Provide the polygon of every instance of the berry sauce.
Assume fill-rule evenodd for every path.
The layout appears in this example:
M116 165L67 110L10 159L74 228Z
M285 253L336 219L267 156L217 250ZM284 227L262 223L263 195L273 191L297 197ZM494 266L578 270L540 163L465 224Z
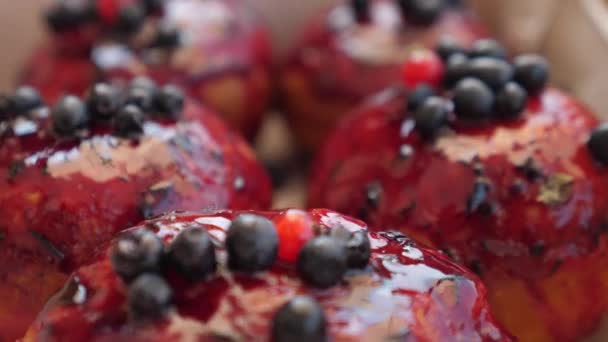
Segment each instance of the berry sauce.
M55 292L74 268L90 260L97 250L117 232L146 218L174 209L191 210L205 208L268 208L271 200L270 181L248 145L238 134L233 132L212 112L189 100L185 103L181 120L156 119L145 121L137 140L117 137L108 124L94 123L78 137L59 137L54 134L48 108L41 108L29 114L32 120L23 116L3 122L0 152L0 297L4 299L0 312L0 340L11 340L20 336L51 293Z
M467 46L477 39L486 35L485 29L466 11L458 8L447 8L435 22L427 26L419 26L404 20L394 0L370 1L370 21L357 22L351 8L345 4L326 10L309 23L281 68L280 86L284 100L283 104L300 145L309 152L315 151L340 118L350 111L364 98L375 93L392 84L399 82L403 63L416 48L434 46L442 37L449 36L463 45Z
M121 84L136 76L146 75L161 83L173 83L181 85L188 94L221 113L228 122L248 138L253 138L270 101L271 85L270 73L271 59L271 49L268 34L248 8L237 0L167 0L161 15L148 15L140 30L129 35L118 32L107 26L106 21L115 21L117 3L125 6L143 1L112 1L97 1L102 22L85 23L66 32L57 32L53 39L37 50L25 66L19 83L37 86L47 100L56 100L66 92L81 95L92 82L102 80Z
M427 341L463 340L470 341L512 341L511 337L495 324L485 301L486 290L476 276L452 262L440 252L419 246L399 233L370 233L372 252L367 269L349 272L340 284L325 290L314 289L301 282L292 265L276 262L270 270L253 274L233 273L226 267L224 243L231 221L239 212L169 214L146 222L132 230L150 229L169 245L176 234L185 227L200 226L208 231L216 247L219 262L217 273L207 279L194 282L187 281L169 268L164 275L173 290L173 307L162 318L144 322L135 319L126 309L127 286L114 272L107 252L99 255L95 262L76 271L62 291L56 295L29 330L25 340L45 339L49 341L114 340L147 341L208 340L269 340L273 317L282 305L298 296L309 296L319 303L324 312L328 338L333 341L376 341L380 340ZM311 210L310 215L322 233L340 225L352 232L368 229L364 223L327 210ZM258 214L275 221L283 213L267 212Z
M326 143L314 167L309 195L309 206L326 207L369 221L374 227L389 227L408 234L417 241L443 250L456 261L476 271L486 283L495 316L522 341L570 341L585 335L596 327L602 315L608 311L608 300L603 294L608 290L606 253L608 248L605 236L608 204L608 177L605 167L594 159L587 146L587 140L598 122L594 115L572 98L555 89L547 89L528 99L524 111L514 118L474 122L454 119L432 139L425 139L415 127L413 115L407 111L408 93L400 88L391 88L374 97L344 121Z

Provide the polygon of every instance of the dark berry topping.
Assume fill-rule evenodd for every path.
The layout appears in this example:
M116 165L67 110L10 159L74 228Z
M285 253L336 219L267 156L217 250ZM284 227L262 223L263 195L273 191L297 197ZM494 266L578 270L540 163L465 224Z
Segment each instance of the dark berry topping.
M74 135L77 130L85 128L89 120L89 114L85 104L78 97L71 95L67 95L60 99L52 111L53 127L54 131L60 135L67 136Z
M158 275L152 274L143 274L134 281L129 288L128 293L128 304L129 312L134 320L152 320L162 318L170 309L172 304L173 292L170 286L163 278Z
M175 48L179 46L181 42L181 35L179 29L173 25L161 24L158 28L158 30L152 44L153 47L170 49Z
M115 129L114 133L118 136L128 138L136 138L143 133L143 125L145 121L145 115L140 108L135 105L129 104L118 111L113 119L113 125Z
M513 68L510 64L503 60L489 57L477 57L470 60L468 68L468 76L476 78L480 80L493 89L496 90L500 89L513 78Z
M444 0L397 0L398 4L404 16L409 23L416 25L425 26L434 23L442 12L445 6Z
M215 248L207 231L201 227L190 227L181 231L172 242L169 248L169 259L173 267L184 276L195 281L215 272L216 268Z
M515 58L513 63L515 71L515 81L519 83L531 96L536 95L545 87L549 77L549 67L547 62L543 57L536 55L522 55Z
M500 59L507 59L507 54L506 50L502 44L497 41L493 39L482 39L476 41L473 45L470 52L471 57L488 57Z
M111 249L110 259L115 271L121 278L127 282L131 281L141 274L151 272L158 272L164 252L164 246L160 239L152 232L148 230L139 230L134 232L128 232L120 236Z
M440 97L433 96L428 98L417 110L414 115L415 127L417 132L425 139L431 139L436 136L440 129L447 124L449 110L447 101Z
M49 27L52 30L59 33L72 30L83 24L93 20L96 16L94 7L89 1L85 2L73 1L59 1L46 12L46 20Z
M592 155L596 160L604 165L608 165L608 123L603 123L598 127L594 129L587 144L589 150Z
M482 120L490 118L492 114L492 110L494 103L494 95L489 87L480 80L473 78L465 78L457 83L454 88L453 95L454 111L459 118L470 120Z
M503 118L513 118L519 116L525 108L527 101L527 91L517 83L513 82L509 82L496 94L495 110L497 115Z
M444 36L446 37L442 37L437 45L436 50L437 54L445 61L448 61L450 57L456 54L467 54L467 52L458 41L448 36Z
M160 116L173 120L177 120L181 115L184 105L185 101L185 97L181 89L173 85L166 85L161 88L156 97L156 107L159 112Z
M328 236L320 236L309 241L302 249L298 258L297 266L297 270L301 278L307 283L312 286L320 288L328 288L338 284L342 279L347 270L347 255L345 246L335 239Z
M272 340L275 342L304 342L313 341L324 342L328 340L326 329L326 319L322 307L312 298L305 296L300 296L294 298L279 309L275 315L272 327Z
M369 21L370 17L370 1L368 0L351 0L350 2L353 13L358 23L359 22L360 23Z
M139 76L130 81L129 88L142 88L146 90L152 94L155 95L158 90L158 87L155 81L150 78L143 76Z
M444 84L449 88L453 87L456 83L466 77L469 71L469 58L464 54L460 53L456 53L451 56L447 61L444 79Z
M116 26L117 30L122 33L129 34L136 33L143 26L145 19L145 9L141 5L136 3L134 3L124 6L119 10L117 23Z
M162 11L164 7L164 0L143 0L142 2L146 12L152 14L158 13Z
M331 230L331 236L337 241L344 244L346 248L347 258L347 263L349 268L364 268L368 265L371 254L371 246L367 231L363 231L363 230L352 232L343 227L336 227Z
M10 119L12 114L14 114L13 111L13 106L12 97L7 94L0 94L0 120L5 120Z
M154 110L155 100L156 93L155 88L151 88L142 86L131 86L127 91L126 104L132 104L140 108L146 112L150 112Z
M35 88L28 86L20 86L15 92L12 98L12 108L16 114L21 114L26 113L43 105L43 101L41 96L39 92Z
M253 272L267 270L272 266L277 256L279 239L275 226L271 221L261 216L245 214L240 216L233 220L228 231L226 239L226 247L228 254L228 262L231 269L236 271L247 272Z
M121 103L118 91L111 85L104 83L97 83L89 91L86 99L88 110L95 119L102 120L107 120L113 117L120 107Z
M408 98L407 109L410 112L415 112L427 99L435 94L434 90L430 86L426 84L422 84L417 86L408 94Z

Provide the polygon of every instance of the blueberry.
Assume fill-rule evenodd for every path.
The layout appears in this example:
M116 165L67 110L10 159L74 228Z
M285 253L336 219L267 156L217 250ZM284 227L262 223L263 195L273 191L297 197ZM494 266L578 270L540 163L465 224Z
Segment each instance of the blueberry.
M164 6L164 1L166 0L143 0L143 5L145 9L146 13L157 13L163 10Z
M115 271L124 281L129 282L141 274L151 272L160 272L161 263L164 253L164 247L162 241L151 231L142 229L136 231L128 232L121 235L114 244L111 249L110 258L112 265Z
M158 87L155 81L148 77L143 76L139 76L133 79L132 79L130 83L129 84L129 88L133 89L134 88L142 88L146 90L152 94L153 95L155 95L158 90Z
M338 284L342 279L347 270L347 253L344 244L328 236L321 236L308 241L299 253L297 264L297 270L301 278L307 283L312 286L320 288L328 288Z
M453 91L453 95L454 111L459 118L470 120L483 120L491 117L494 103L494 95L489 87L479 80L474 78L465 78L457 83Z
M168 283L161 277L155 274L142 274L129 287L127 297L129 312L134 320L152 320L162 318L172 306L173 292Z
M215 248L207 231L201 227L196 226L186 228L178 234L169 247L169 260L176 270L186 277L192 280L196 280L201 279L215 272L216 268Z
M86 101L89 112L93 115L93 117L99 120L107 120L113 117L120 107L121 103L118 92L114 87L106 83L97 83L89 90Z
M493 39L480 39L473 43L470 53L471 57L488 57L500 59L507 59L507 54L506 50L502 44L497 41Z
M608 123L603 123L592 131L587 146L594 159L604 165L608 165Z
M435 94L434 90L430 86L426 84L422 84L417 86L408 94L408 99L407 108L408 112L415 112L427 99Z
M138 106L130 104L125 106L118 111L113 119L114 133L118 136L126 138L136 138L143 133L143 125L145 121L145 115Z
M145 10L140 4L134 3L125 6L120 9L118 15L117 25L116 27L119 32L126 34L132 34L138 32L143 25L145 20Z
M170 49L175 48L179 46L181 42L181 34L178 28L172 25L164 24L160 24L152 45L153 47Z
M525 88L528 93L533 96L538 94L547 84L549 76L549 67L547 61L542 57L537 55L530 54L526 55L521 55L515 58L513 63L515 71L515 81Z
M60 1L46 12L46 22L50 29L59 33L75 29L82 24L95 19L96 15L95 7L92 2L79 3L79 2Z
M470 60L468 68L468 76L480 79L483 82L491 88L495 90L501 89L503 86L513 78L513 68L510 64L503 60L489 57L477 57Z
M425 139L431 139L436 136L439 130L447 124L448 118L448 105L442 97L433 96L426 99L426 101L415 111L414 118L416 131Z
M164 85L158 93L156 97L156 107L158 111L161 116L173 120L177 120L181 115L182 111L184 107L185 99L183 92L177 87L173 85Z
M275 342L304 342L313 341L324 342L328 340L327 336L326 321L325 315L321 306L314 299L307 296L299 296L294 298L280 308L277 312L274 317L272 328L272 340Z
M444 0L398 0L398 3L404 16L408 22L415 25L426 26L431 24L436 21L436 20L442 12L445 6Z
M28 86L22 86L17 89L12 97L12 108L17 114L21 114L26 113L43 105L43 101L41 96L39 92L35 88Z
M446 64L446 69L444 77L444 84L449 88L453 87L457 82L466 77L469 71L469 61L468 57L464 54L460 53L454 53L448 60Z
M156 96L156 92L154 88L139 86L136 87L132 86L127 91L126 104L132 104L138 107L143 111L148 112L152 112L154 109Z
M343 243L346 248L347 258L347 263L349 268L364 268L368 265L371 254L371 246L367 231L361 230L352 232L343 227L336 227L331 230L330 235L337 241Z
M466 55L467 53L466 49L456 40L449 36L443 36L439 41L436 47L437 54L441 57L443 61L448 61L450 57L456 54L461 54Z
M350 2L353 13L358 23L359 22L365 22L369 20L370 16L370 0L351 0Z
M13 103L12 96L8 96L10 95L4 93L0 93L0 121L8 120L9 119L15 114L13 108Z
M279 239L274 224L269 220L263 217L255 215L244 214L233 220L228 231L226 239L226 247L228 254L228 262L231 269L237 271L250 273L269 269L273 264L277 256Z
M89 120L89 114L85 105L78 97L71 95L67 95L60 99L59 101L52 110L53 128L57 134L67 136L74 135L78 129L85 128Z
M504 118L513 118L518 116L525 108L528 99L526 90L518 84L514 82L509 82L500 90L496 96L495 109L497 116Z

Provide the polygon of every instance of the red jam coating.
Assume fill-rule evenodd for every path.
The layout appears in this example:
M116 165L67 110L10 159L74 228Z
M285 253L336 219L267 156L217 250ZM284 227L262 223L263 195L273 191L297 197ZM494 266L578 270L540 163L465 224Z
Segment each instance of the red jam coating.
M368 220L376 226L390 227L407 233L416 240L444 250L456 260L479 272L489 288L489 296L495 315L506 327L523 341L571 341L592 331L602 315L608 311L608 279L607 242L604 235L608 205L608 173L592 159L585 143L597 122L592 114L568 96L554 89L545 90L539 97L530 99L526 109L519 119L478 125L453 124L433 142L423 141L413 128L413 122L405 111L405 91L392 88L373 98L340 125L327 142L314 168L310 189L309 205L328 207ZM367 198L370 185L376 186L372 198Z
M352 110L363 99L394 83L399 81L404 62L413 50L421 46L434 47L442 36L449 36L466 46L485 35L485 30L466 12L455 9L447 9L432 26L426 27L417 27L403 21L400 11L393 0L375 0L371 6L371 22L358 24L347 2L322 13L310 22L282 67L280 82L284 106L297 139L301 146L310 152L316 150L340 118Z
M417 246L405 236L393 233L370 233L372 255L368 269L347 274L342 284L327 290L315 290L304 285L296 275L292 265L278 263L269 271L250 276L234 274L225 267L224 239L230 222L239 212L169 214L132 229L152 229L168 244L183 227L195 224L205 227L211 235L217 247L220 266L217 274L209 280L189 283L170 271L168 277L175 294L175 308L166 318L154 323L131 322L125 310L125 285L113 271L106 251L95 263L79 269L61 292L49 304L29 331L24 341L44 340L49 341L204 341L219 340L242 341L268 341L273 315L283 303L300 294L312 295L324 307L331 341L385 341L389 340L412 341L512 341L494 322L485 299L485 288L473 274L454 263L437 251ZM368 228L364 223L327 210L311 210L311 214L315 223L325 230L338 226L354 231ZM272 220L279 218L280 212L260 213Z
M147 75L160 83L172 83L180 85L192 96L221 113L230 124L250 139L254 136L270 101L271 91L270 69L271 63L271 49L268 34L251 12L240 0L167 0L162 18L149 18L149 22L139 35L125 42L107 40L106 36L88 26L81 28L79 32L70 32L60 35L37 50L25 67L19 83L37 86L45 98L53 100L65 93L82 94L93 81L104 80L121 83L135 76ZM143 42L149 42L153 38L158 20L177 26L181 32L182 44L175 49L151 48ZM85 46L76 49L72 46Z
M116 232L133 225L145 218L172 210L187 210L233 208L267 209L270 205L271 195L270 182L265 172L255 159L253 152L240 135L230 131L217 116L192 102L187 102L183 116L188 119L177 123L148 121L144 126L144 134L137 143L110 135L110 129L96 126L91 136L78 142L60 141L52 137L45 119L29 123L22 121L16 124L18 136L10 128L4 132L0 149L0 273L0 342L20 337L48 297L58 289L74 268L88 261L104 243L114 237ZM34 123L41 127L31 134L25 129Z

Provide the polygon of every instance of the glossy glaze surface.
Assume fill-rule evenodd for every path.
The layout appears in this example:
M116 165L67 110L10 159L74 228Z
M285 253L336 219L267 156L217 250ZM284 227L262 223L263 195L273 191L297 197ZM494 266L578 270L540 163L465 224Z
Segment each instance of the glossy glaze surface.
M549 89L536 98L531 98L524 113L516 120L474 125L454 123L433 142L423 141L415 131L413 122L405 110L405 92L393 88L378 95L341 124L325 145L313 171L309 202L312 207L325 206L368 220L375 225L389 227L406 232L419 241L444 250L457 261L477 271L487 284L495 315L523 341L570 341L591 331L608 308L605 292L608 285L605 232L608 203L608 171L593 160L586 146L590 131L598 124L594 116L574 100L557 90Z
M248 7L235 0L167 0L164 14L161 18L149 18L147 26L137 36L127 40L109 39L107 32L93 30L94 34L85 35L91 27L82 28L82 32L72 32L56 37L37 50L25 67L20 82L38 87L46 99L55 99L66 92L82 94L94 80L107 80L119 83L139 75L148 75L160 83L170 82L181 85L190 95L223 114L229 123L249 138L254 136L270 101L271 85L270 75L271 51L268 34ZM180 29L182 44L174 49L151 48L146 45L152 38L154 27L161 21Z
M280 78L283 103L298 141L305 150L312 152L317 148L342 116L356 107L362 99L392 84L399 82L403 63L413 50L422 46L433 48L441 37L449 36L467 46L477 39L486 35L485 31L468 13L453 9L447 10L431 27L417 27L406 23L392 0L378 0L373 2L370 23L357 23L348 5L342 5L323 12L312 20L304 31L282 67Z
M110 135L110 129L97 125L88 138L77 141L58 140L50 133L47 120L43 118L31 122L5 123L0 151L0 297L4 299L0 311L0 340L19 337L50 295L65 281L68 272L88 261L100 247L119 231L135 224L146 217L177 209L190 210L205 208L252 208L265 209L269 207L271 196L270 184L265 172L255 159L253 152L241 136L229 130L215 114L189 101L184 110L184 120L177 123L149 121L144 125L144 135L137 141L124 140ZM25 128L37 123L40 129L30 134ZM19 136L12 127L18 127Z
M372 255L368 269L348 274L341 285L322 291L309 288L302 284L291 265L278 263L269 271L250 276L234 274L225 268L225 253L222 247L230 221L238 213L218 212L214 213L189 213L169 215L153 220L132 229L153 229L167 244L183 228L194 223L206 227L220 251L220 266L217 274L209 280L189 283L169 271L168 278L174 290L176 307L166 318L153 324L138 324L129 320L124 309L125 286L112 270L106 251L95 263L78 270L62 292L56 296L29 331L25 341L41 339L48 341L112 340L149 341L208 341L220 339L235 341L267 341L272 317L281 305L298 294L312 295L321 303L327 317L329 333L333 341L377 341L391 339L406 341L441 341L454 340L477 341L511 341L494 323L485 300L485 289L475 276L450 261L439 252L417 246L404 235L387 233L371 233ZM324 230L340 225L352 231L368 228L364 223L326 210L312 210L313 220ZM279 211L262 214L275 221L280 215Z

